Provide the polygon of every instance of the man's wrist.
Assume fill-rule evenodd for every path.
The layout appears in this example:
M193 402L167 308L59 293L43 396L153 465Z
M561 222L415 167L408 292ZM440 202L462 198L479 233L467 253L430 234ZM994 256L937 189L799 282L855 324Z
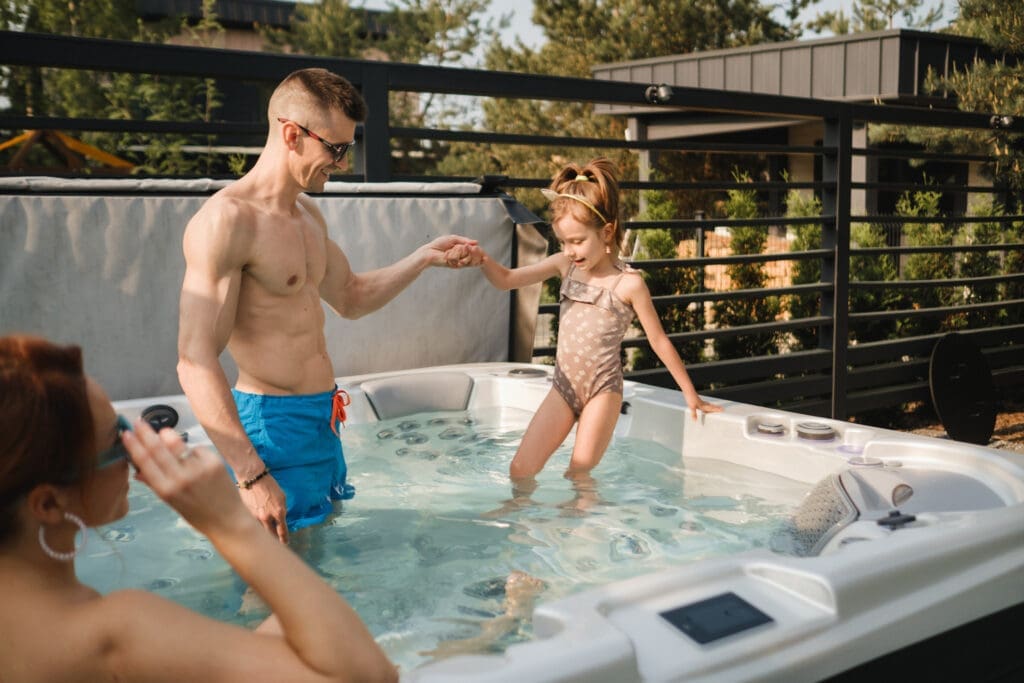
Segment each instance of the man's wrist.
M267 466L251 442L247 439L243 452L235 454L235 457L226 458L237 481L244 481L252 478L260 474Z
M236 484L237 488L246 490L251 489L254 484L270 474L269 467L265 467L262 471L255 475L246 479L238 481Z

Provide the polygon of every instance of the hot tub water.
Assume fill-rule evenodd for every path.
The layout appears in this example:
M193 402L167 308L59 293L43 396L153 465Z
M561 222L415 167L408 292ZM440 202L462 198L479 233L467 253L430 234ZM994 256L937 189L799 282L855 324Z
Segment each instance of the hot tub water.
M488 408L460 413L431 413L346 427L343 436L351 480L358 492L329 523L294 534L292 547L351 602L393 660L407 671L434 658L471 651L499 651L530 636L529 611L534 600L548 601L586 588L705 558L768 546L807 490L806 484L714 460L689 459L684 470L677 454L649 441L616 438L591 481L571 482L561 476L571 452L571 439L556 452L531 494L511 491L506 470L532 414L509 408ZM203 539L141 485L133 481L130 493L131 513L124 519L99 531L106 543L92 541L78 564L81 578L103 592L125 587L147 588L218 619L249 625L266 617L266 610Z

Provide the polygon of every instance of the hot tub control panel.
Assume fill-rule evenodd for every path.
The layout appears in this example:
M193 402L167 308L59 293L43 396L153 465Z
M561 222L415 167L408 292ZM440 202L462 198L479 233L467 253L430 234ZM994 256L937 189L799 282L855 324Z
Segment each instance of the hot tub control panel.
M728 592L710 598L662 612L660 616L701 645L765 624L771 623L773 619L734 593Z

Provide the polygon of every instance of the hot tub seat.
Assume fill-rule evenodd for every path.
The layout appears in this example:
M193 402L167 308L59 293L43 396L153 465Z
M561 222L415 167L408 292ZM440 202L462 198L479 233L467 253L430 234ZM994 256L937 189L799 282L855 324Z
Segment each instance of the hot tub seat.
M467 408L475 380L464 372L433 372L429 373L399 375L362 382L361 387L378 419L383 420L403 417L420 412L449 411L461 411Z

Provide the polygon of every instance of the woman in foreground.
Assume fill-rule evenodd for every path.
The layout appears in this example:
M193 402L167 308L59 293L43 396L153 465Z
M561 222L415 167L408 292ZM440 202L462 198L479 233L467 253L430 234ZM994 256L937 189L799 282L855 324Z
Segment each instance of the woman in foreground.
M243 505L219 456L202 448L190 450L171 429L157 434L142 420L132 425L116 414L103 389L83 372L80 348L59 346L33 336L0 337L0 605L0 681L21 683L37 681L275 681L394 681L398 674L352 608L285 546L265 531ZM108 524L127 514L129 457L142 481L212 543L223 557L275 613L254 631L213 620L161 597L139 590L122 590L104 596L77 580L73 558L86 542L86 528Z

